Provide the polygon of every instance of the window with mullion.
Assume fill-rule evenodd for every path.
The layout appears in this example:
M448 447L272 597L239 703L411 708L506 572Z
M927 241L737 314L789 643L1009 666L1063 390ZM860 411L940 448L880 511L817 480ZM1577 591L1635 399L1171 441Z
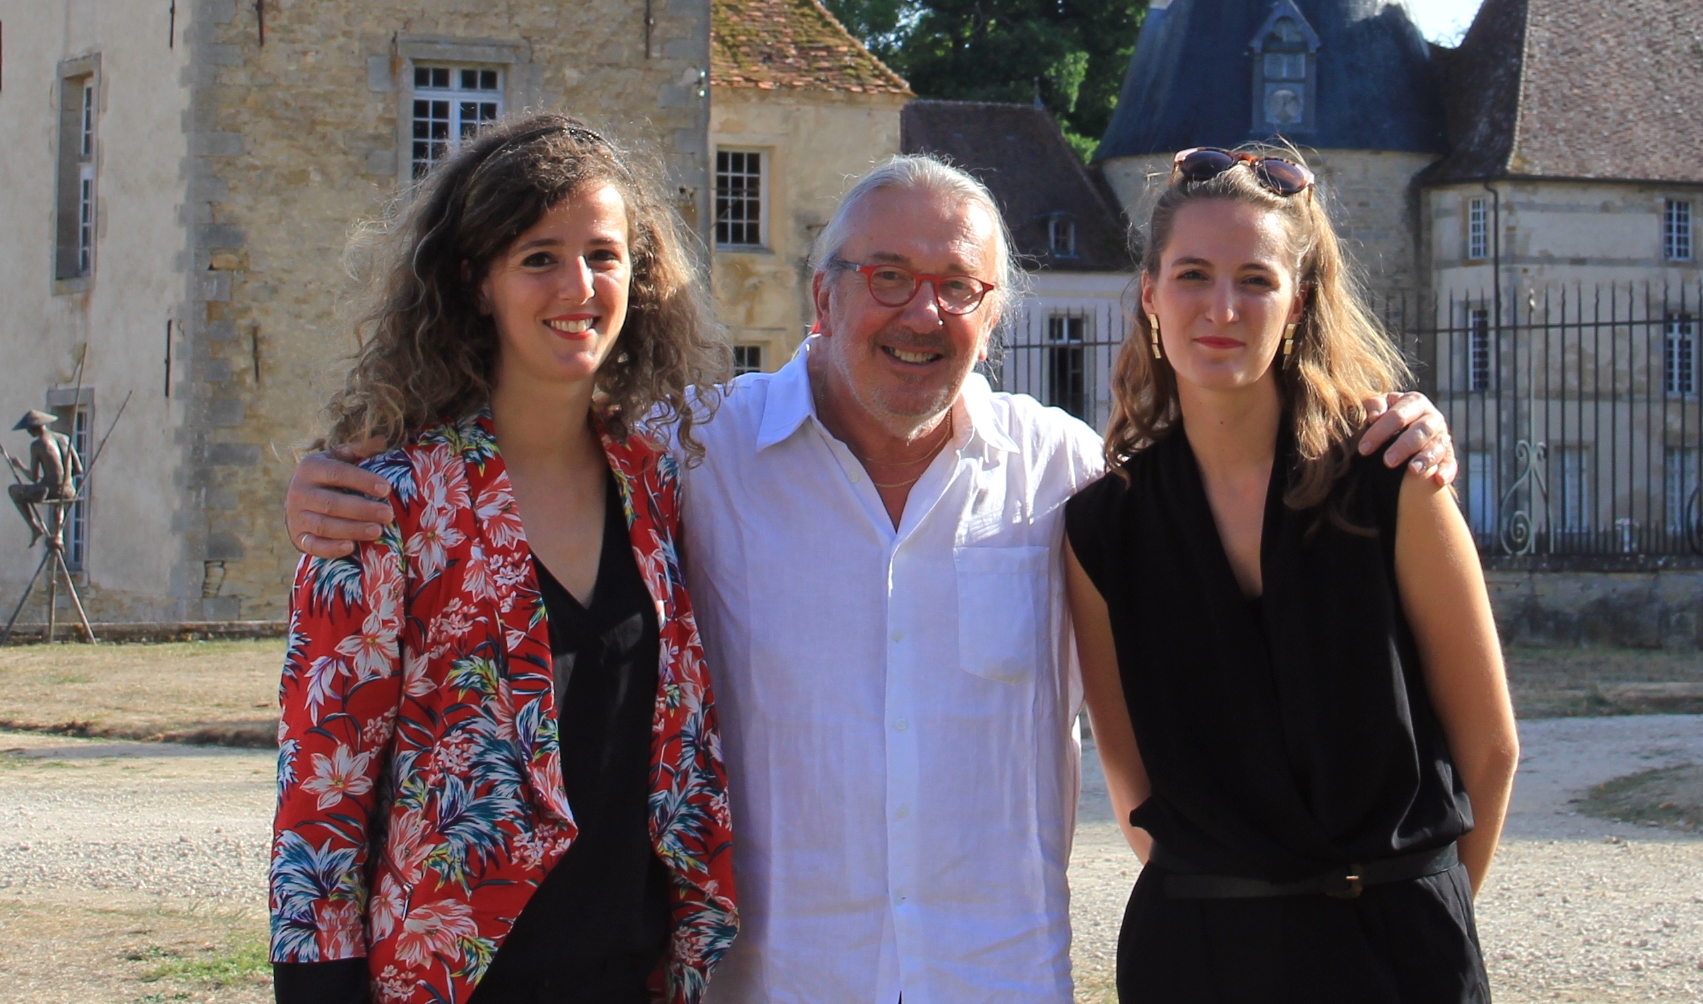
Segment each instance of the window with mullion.
M1670 260L1688 261L1693 259L1692 202L1675 200L1664 200L1664 225L1663 232L1664 256Z
M718 150L716 157L716 198L715 237L718 247L759 247L763 246L762 225L762 183L763 155L760 151Z
M412 102L411 157L413 179L423 178L434 167L452 154L462 141L469 139L496 122L502 115L502 79L500 70L464 67L416 66L414 70L414 97Z

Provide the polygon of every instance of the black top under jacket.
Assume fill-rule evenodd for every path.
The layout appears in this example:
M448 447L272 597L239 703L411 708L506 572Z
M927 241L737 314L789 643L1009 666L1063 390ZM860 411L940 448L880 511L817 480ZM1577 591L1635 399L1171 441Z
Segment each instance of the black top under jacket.
M580 834L530 900L471 998L472 1004L647 1003L646 981L666 946L669 930L668 873L654 852L649 829L651 738L658 679L659 639L655 605L639 573L620 496L611 475L599 569L589 609L572 596L540 562L535 561L550 629L565 789Z
M1282 881L1305 879L1341 866L1445 846L1472 827L1470 806L1427 691L1414 640L1401 606L1393 568L1397 505L1405 468L1388 469L1379 457L1357 457L1333 495L1353 533L1325 517L1324 507L1294 511L1281 500L1297 461L1292 435L1281 433L1267 497L1261 541L1262 598L1254 605L1242 594L1219 537L1196 460L1180 426L1123 465L1129 481L1110 473L1068 502L1065 524L1075 555L1107 603L1126 701L1154 794L1130 814L1168 853L1208 873Z

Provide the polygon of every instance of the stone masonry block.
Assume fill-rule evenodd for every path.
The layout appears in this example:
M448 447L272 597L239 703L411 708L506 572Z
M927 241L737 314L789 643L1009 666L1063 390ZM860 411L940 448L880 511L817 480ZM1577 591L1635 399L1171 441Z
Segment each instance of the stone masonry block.
M210 65L239 65L244 61L241 46L225 44L205 44L192 47L195 59Z
M368 57L367 70L367 85L370 91L377 92L388 92L392 90L393 82L391 67L391 58L387 55L377 55Z
M397 172L397 152L393 149L370 151L367 156L366 166L368 173L383 176L394 176Z
M261 449L258 445L234 443L212 443L207 448L208 463L217 466L254 466L259 463L261 456Z
M196 296L200 299L213 302L229 302L231 293L231 278L229 273L217 272L203 272L197 278Z
M201 0L195 11L194 22L203 20L216 24L223 24L229 22L236 14L236 0Z
M246 409L241 399L221 398L210 402L208 408L208 419L211 425L225 427L239 426L245 421Z
M659 89L657 103L657 107L665 109L687 108L692 107L702 100L697 95L695 86L667 85Z
M191 155L212 157L239 156L244 152L243 136L238 132L198 132L189 136L189 147Z
M241 619L241 598L232 596L228 597L204 598L199 601L203 621L231 621Z
M208 535L206 543L206 560L217 561L226 561L241 560L246 554L246 547L240 538L231 533L214 533Z
M209 323L202 329L205 338L211 341L228 342L236 339L238 335L235 322L227 319Z
M198 243L207 248L235 248L243 246L246 242L244 231L239 227L215 224L201 227L197 233Z

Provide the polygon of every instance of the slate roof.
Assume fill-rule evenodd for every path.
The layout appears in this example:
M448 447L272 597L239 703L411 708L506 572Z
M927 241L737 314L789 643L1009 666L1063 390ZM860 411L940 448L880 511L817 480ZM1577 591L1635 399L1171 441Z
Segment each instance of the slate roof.
M1439 52L1439 73L1445 85L1452 155L1429 171L1425 180L1434 183L1501 177L1525 177L1703 182L1703 2L1692 0L1486 0L1458 50Z
M711 0L711 57L710 78L712 86L779 90L806 89L860 93L912 94L907 83L873 55L816 0Z
M1273 138L1269 130L1253 130L1253 76L1255 65L1249 43L1273 12L1274 0L1172 0L1168 6L1150 9L1126 74L1116 110L1094 159L1167 152L1204 145L1232 147L1248 141ZM1314 148L1446 152L1443 109L1432 67L1429 47L1400 3L1389 0L1292 0L1319 38L1316 60L1316 129L1293 137L1297 143Z
M938 154L975 176L991 189L1011 231L1018 251L1038 265L1052 271L1127 272L1133 267L1125 247L1123 220L1116 200L1098 172L1086 169L1045 108L1024 104L919 100L907 104L901 112L901 145L903 152ZM1055 256L1049 248L1049 219L1058 214L1076 222L1076 256Z

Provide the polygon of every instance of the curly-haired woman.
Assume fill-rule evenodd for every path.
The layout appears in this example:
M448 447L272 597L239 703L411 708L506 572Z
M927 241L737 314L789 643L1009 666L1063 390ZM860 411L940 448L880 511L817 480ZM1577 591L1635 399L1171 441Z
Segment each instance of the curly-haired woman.
M487 131L431 174L397 219L368 236L374 287L359 360L329 409L336 443L378 437L391 448L363 465L389 481L397 522L341 559L303 559L292 594L292 631L283 677L278 798L271 872L272 952L278 1001L693 1002L736 931L725 786L710 688L675 553L678 508L675 462L649 435L647 420L672 421L686 451L727 355L653 169L575 120L537 115Z
M1119 360L1106 453L1112 472L1071 500L1066 515L1071 606L1097 745L1131 844L1148 861L1131 895L1120 940L1117 983L1122 1002L1487 1002L1471 902L1495 852L1518 750L1494 624L1473 541L1449 491L1358 454L1362 400L1392 388L1406 371L1352 293L1347 265L1304 165L1277 155L1204 149L1179 153L1173 184L1155 205L1140 283L1142 315Z

